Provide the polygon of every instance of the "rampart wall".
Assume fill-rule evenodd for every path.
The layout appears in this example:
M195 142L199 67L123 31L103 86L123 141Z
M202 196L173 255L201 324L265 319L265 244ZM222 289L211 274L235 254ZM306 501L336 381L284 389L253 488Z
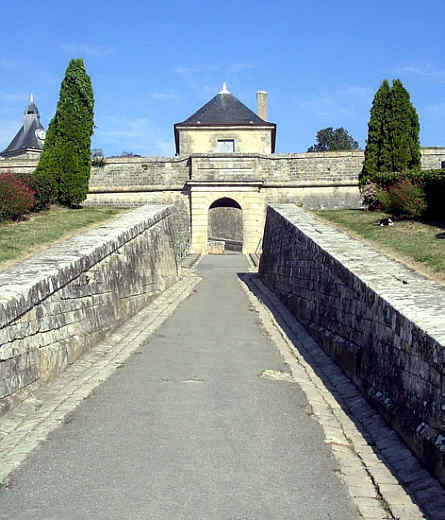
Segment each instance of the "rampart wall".
M348 152L334 152L283 154L201 154L195 154L176 157L152 157L106 158L103 167L92 167L90 181L90 201L102 200L110 204L113 198L125 204L139 204L156 193L163 193L166 200L175 200L175 193L182 193L188 181L192 179L211 181L226 180L235 181L262 180L264 189L280 189L355 186L362 166L364 155L362 150ZM445 148L422 148L422 169L440 168L445 159ZM34 159L10 159L0 161L0 171L33 172L38 162Z
M276 205L268 208L259 272L262 280L287 306L294 315L309 331L327 353L331 355L431 471L445 484L445 324L443 316L444 287L425 278L368 246L341 233L294 205Z
M145 204L163 204L172 205L176 212L175 220L181 238L177 243L178 250L185 251L190 247L196 252L206 252L208 239L208 207L219 198L232 197L243 210L243 252L254 252L260 247L267 203L295 203L307 209L357 208L361 206L358 179L364 156L363 151L294 154L222 153L184 155L176 157L130 157L106 158L102 166L92 168L86 205L137 206ZM445 159L445 148L423 148L422 153L422 164L424 168L440 168ZM36 165L36 160L0 160L0 171L23 171L32 172Z
M170 208L163 206L143 206L99 227L55 245L41 253L0 272L0 413L7 409L15 393L40 380L47 381L55 376L108 333L154 299L177 280L179 275L175 247L174 216Z

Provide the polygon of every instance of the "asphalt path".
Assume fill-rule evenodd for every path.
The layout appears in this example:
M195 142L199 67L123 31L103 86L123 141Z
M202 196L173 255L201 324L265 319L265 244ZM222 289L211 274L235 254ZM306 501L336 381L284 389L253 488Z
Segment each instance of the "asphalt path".
M248 271L248 263L242 255L205 256L197 268L203 279L196 289L128 361L76 408L63 425L56 429L12 476L8 488L0 490L0 518L11 520L112 520L116 519L190 520L356 520L359 515L338 475L336 462L323 440L322 428L306 411L306 399L296 383L261 377L265 370L288 372L275 346L266 334L240 285L238 274Z

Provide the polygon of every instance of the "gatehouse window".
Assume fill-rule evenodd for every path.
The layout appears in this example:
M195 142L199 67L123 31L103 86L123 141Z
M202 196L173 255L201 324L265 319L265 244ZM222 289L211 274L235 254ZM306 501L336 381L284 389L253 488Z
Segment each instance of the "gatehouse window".
M233 139L221 139L223 140L218 140L218 152L227 153L233 153L235 150L235 140Z

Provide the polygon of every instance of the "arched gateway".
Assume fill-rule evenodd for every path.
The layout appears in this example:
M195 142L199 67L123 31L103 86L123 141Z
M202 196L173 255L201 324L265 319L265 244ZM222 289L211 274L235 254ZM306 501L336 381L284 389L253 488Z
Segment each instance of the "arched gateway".
M227 186L222 182L212 184L196 182L191 184L191 227L192 241L191 248L193 252L204 254L208 252L209 239L225 239L226 249L230 249L232 244L244 253L255 252L258 248L261 240L264 222L264 206L263 195L258 186Z

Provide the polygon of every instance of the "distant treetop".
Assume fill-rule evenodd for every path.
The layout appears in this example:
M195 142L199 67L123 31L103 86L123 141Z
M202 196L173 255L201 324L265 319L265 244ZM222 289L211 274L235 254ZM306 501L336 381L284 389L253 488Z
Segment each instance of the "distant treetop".
M317 132L316 138L317 142L308 148L307 152L343 151L349 151L359 149L359 143L353 139L346 129L341 127L334 130L332 126L327 128L322 129Z

